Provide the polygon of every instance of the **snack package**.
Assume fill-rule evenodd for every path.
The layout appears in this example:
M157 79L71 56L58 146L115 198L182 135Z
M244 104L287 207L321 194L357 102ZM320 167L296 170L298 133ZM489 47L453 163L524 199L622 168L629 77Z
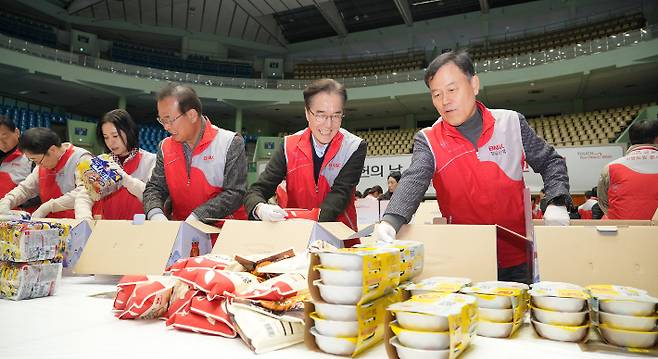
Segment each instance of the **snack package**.
M140 281L135 283L132 292L125 302L123 309L115 314L119 319L154 319L159 318L164 315L167 311L171 294L174 286L176 282L175 278L168 276L149 276L146 281ZM121 299L125 298L125 293L118 292L117 297L121 294ZM115 298L115 309L117 305L117 301ZM129 290L129 285L125 290Z
M306 219L314 221L318 221L320 209L318 208L309 209L297 208L283 208L286 213L286 219Z
M245 272L235 272L211 269L203 268L185 268L174 273L174 277L207 294L209 299L214 299L218 297L222 297L228 294L235 294L247 290L250 286L259 282L257 277L252 274Z
M30 263L15 263L2 261L0 264L0 298L15 300L19 300L43 297L53 295L62 272L62 264L46 261Z
M179 330L191 331L198 333L234 338L237 335L226 311L226 299L221 299L209 300L204 296L194 296L190 302L170 317L167 321L167 325Z
M70 229L70 225L63 225L58 223L19 221L0 222L0 260L15 262L30 262L46 260L51 260L51 262L60 262L64 259L64 255L66 248L66 242Z
M236 296L247 299L275 301L279 301L285 298L291 297L308 290L308 284L306 276L299 273L286 273L249 287L246 291L237 293Z
M529 287L522 283L497 281L478 282L469 287L462 288L460 292L474 296L477 300L478 306L478 335L483 336L502 338L509 338L513 336L518 329L522 326L525 313L527 310L527 292Z
M101 154L101 155L80 162L77 168L78 174L88 192L90 197L93 201L97 201L118 190L121 186L122 176L115 171L109 168L109 162L112 161L109 154Z
M295 321L284 320L267 314L248 304L242 303L234 302L228 306L228 312L237 332L249 348L257 354L263 353L280 349L302 342L304 339L304 329L305 327L303 319Z
M173 274L185 268L199 268L214 269L232 271L244 271L245 269L241 264L231 257L219 254L208 254L200 256L183 258L176 261L173 265L168 268L166 272Z

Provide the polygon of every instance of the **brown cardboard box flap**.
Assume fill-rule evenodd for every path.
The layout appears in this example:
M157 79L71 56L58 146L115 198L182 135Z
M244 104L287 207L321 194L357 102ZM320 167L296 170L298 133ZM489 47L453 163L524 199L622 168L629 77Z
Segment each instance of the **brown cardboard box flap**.
M658 295L658 262L655 257L658 252L658 227L654 226L607 227L577 226L562 227L544 226L536 226L535 232L540 278L544 281L556 281L569 282L584 286L594 284L613 284L636 287L647 290L654 296Z
M467 277L475 282L479 281L496 280L497 273L496 225L439 225L411 224L402 227L398 233L397 240L412 240L424 242L424 268L422 274L414 280L435 276Z
M612 220L608 219L604 220L597 220L589 219L585 220L579 219L570 219L570 226L645 226L656 225L658 222L655 220ZM544 219L533 219L533 224L536 226L544 226Z
M173 221L161 222L147 221L143 224L135 225L130 221L117 221L103 220L97 222L91 235L74 270L76 273L87 274L108 274L112 275L133 274L161 274L164 270L182 222Z
M192 221L188 222L185 222L188 224L202 232L207 234L211 234L220 233L221 229L217 227L210 225L204 223L200 221Z
M307 220L284 221L278 222L248 221L231 220L226 220L213 249L212 253L228 255L243 254L255 254L271 252L278 249L293 248L298 254L306 249L313 232L315 222Z

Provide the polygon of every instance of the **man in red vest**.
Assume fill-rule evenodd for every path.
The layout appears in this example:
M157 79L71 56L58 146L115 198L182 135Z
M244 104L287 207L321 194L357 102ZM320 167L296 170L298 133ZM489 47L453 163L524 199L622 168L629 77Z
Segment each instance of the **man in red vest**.
M247 219L242 203L247 184L247 164L244 141L239 134L216 127L211 123L210 119L203 115L201 102L195 91L191 87L175 84L169 84L162 89L157 96L158 120L171 135L160 143L155 167L143 193L144 212L149 220L169 220L164 212L166 199L171 198L171 219L180 221L185 220L211 221L215 218Z
M287 192L287 206L291 208L302 208L310 210L319 210L318 221L340 221L356 231L357 225L354 192L360 178L367 151L366 142L341 127L347 95L344 86L331 79L321 79L310 84L304 91L305 111L308 127L284 138L284 147L276 150L258 180L249 188L245 200L245 205L251 218L267 221L280 221L285 219L286 213L280 206L267 204L267 200L274 195L278 185L285 179Z
M542 175L549 205L544 215L545 223L551 225L569 225L569 216L565 205L571 201L565 160L530 128L523 115L514 111L487 108L476 100L480 85L469 56L464 52L449 52L441 55L431 62L426 71L425 81L430 90L433 104L441 116L432 127L423 129L416 135L411 164L402 177L380 223L375 230L380 240L392 241L401 226L410 221L432 180L442 213L452 224L496 224L525 236L523 162L527 161L534 171ZM498 276L500 280L531 282L528 264L526 241L502 231L497 233Z
M31 128L24 132L19 143L19 148L36 166L30 175L15 188L5 195L0 202L0 214L22 204L27 200L39 195L43 204L31 214L33 218L69 218L92 219L92 202L82 182L78 176L76 169L79 163L93 156L89 152L70 143L62 143L58 135L48 128Z
M20 133L12 120L5 116L0 115L0 198L4 197L7 193L13 189L29 175L32 170L31 163L18 147Z
M658 206L658 119L645 119L633 123L629 129L629 137L631 145L625 156L613 161L603 168L598 185L598 203L609 219L629 219L647 220L652 218Z

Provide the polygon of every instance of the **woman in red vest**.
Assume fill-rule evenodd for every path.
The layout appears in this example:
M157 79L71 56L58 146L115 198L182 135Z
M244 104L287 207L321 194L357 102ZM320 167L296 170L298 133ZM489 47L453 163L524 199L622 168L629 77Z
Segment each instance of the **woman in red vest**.
M267 204L267 199L273 196L278 185L285 179L288 198L287 207L300 208L319 211L318 221L340 221L356 231L357 227L354 199L355 188L359 181L366 155L367 147L366 142L341 127L347 95L344 86L331 79L321 79L311 84L304 90L305 110L308 127L284 138L284 147L276 150L266 168L257 181L249 188L245 200L245 206L251 218L269 221L280 221L285 219L286 213L280 206Z
M111 154L114 162L111 166L122 175L122 188L97 202L94 207L94 215L101 215L102 219L115 220L131 220L135 214L144 213L142 199L145 186L150 177L156 161L156 155L139 148L138 128L129 113L122 109L116 109L106 113L102 118L97 127L97 137L104 146L107 153Z
M58 135L50 129L37 127L29 129L23 133L19 143L19 148L29 160L36 164L34 171L23 181L0 200L0 213L4 213L10 209L20 205L29 199L39 195L43 204L32 214L32 218L67 218L92 219L92 202L77 174L76 168L80 162L92 156L89 152L70 143L62 143Z
M7 193L13 189L32 172L31 163L19 149L18 146L20 134L13 121L7 117L0 115L0 198L4 197Z

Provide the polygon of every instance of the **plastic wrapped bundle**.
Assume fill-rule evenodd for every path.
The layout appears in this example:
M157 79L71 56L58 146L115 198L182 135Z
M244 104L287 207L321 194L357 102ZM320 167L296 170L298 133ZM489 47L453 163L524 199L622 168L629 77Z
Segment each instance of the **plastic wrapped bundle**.
M0 222L0 260L15 262L29 262L45 260L52 260L52 262L62 262L66 247L66 241L70 232L70 225L56 223L42 222L18 221Z
M0 298L15 300L19 300L43 297L53 295L55 292L58 281L61 277L62 267L62 263L51 263L47 261L42 262L28 263L22 263L0 262Z
M93 201L97 201L118 190L121 186L122 176L116 171L110 168L111 157L107 154L103 154L96 157L83 161L78 165L77 169L79 176L82 180L84 185Z

